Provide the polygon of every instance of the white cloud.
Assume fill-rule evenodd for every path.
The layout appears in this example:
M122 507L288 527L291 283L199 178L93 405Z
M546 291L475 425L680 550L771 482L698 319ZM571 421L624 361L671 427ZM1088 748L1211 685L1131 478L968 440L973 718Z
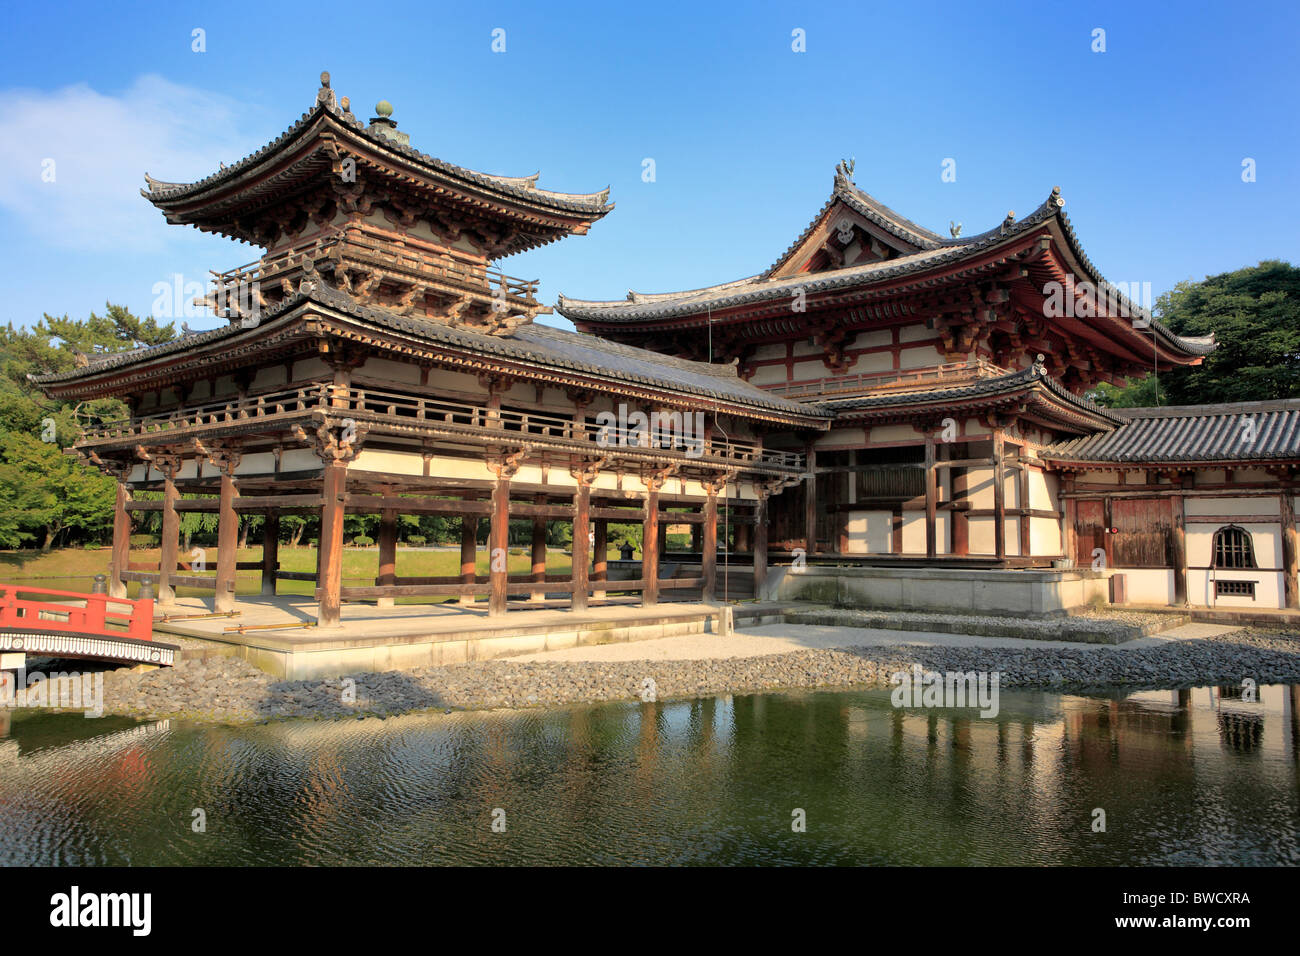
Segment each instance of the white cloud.
M105 95L82 83L53 91L0 90L0 209L12 220L10 234L69 249L156 251L197 231L167 225L161 214L140 194L146 172L165 181L190 182L216 172L220 162L232 163L265 143L247 133L251 109L231 98L177 84L155 75L143 75L119 95ZM54 182L42 180L49 159L53 161Z

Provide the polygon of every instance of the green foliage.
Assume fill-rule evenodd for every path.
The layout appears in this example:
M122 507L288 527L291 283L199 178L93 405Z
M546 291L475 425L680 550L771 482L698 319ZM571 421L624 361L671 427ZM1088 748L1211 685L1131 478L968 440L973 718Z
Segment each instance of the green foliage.
M410 544L417 547L425 545L427 540L423 535L412 535L407 537L406 541Z
M357 547L369 547L373 546L375 542L374 539L366 535L358 535L352 538L352 544Z
M67 371L99 355L166 342L176 335L172 324L160 326L151 318L140 319L123 307L108 304L104 316L93 314L83 321L46 315L31 328L0 327L0 547L19 547L37 544L46 549L61 541L100 541L110 537L115 483L100 471L64 453L64 449L78 441L85 423L124 417L126 407L114 400L98 400L71 406L46 398L27 378L32 374Z
M1160 403L1178 405L1300 398L1300 267L1272 259L1256 266L1208 277L1202 282L1183 281L1156 301L1155 315L1180 336L1215 335L1218 346L1200 365L1159 371ZM1096 395L1101 402L1116 407L1155 405L1155 387L1148 377L1119 390L1103 386Z

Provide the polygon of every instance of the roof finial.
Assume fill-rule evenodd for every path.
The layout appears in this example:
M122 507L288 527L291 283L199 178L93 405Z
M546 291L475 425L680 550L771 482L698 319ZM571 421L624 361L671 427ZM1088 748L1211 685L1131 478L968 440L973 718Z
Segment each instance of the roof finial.
M1060 186L1054 186L1049 201L1054 205L1059 208L1064 206L1065 201L1061 194Z
M962 229L962 223L957 223L951 220L950 221L950 234L953 239L960 237Z
M317 95L317 105L324 105L332 110L336 109L336 95L330 86L330 74L326 71L322 71L320 75L320 81L321 85Z
M836 168L836 177L837 181L841 179L848 183L853 183L852 179L855 167L855 158L852 157L847 160L841 159Z
M404 145L409 144L409 135L396 131L397 123L391 119L393 108L392 104L386 100L380 100L375 107L375 116L370 120L369 131L391 141Z

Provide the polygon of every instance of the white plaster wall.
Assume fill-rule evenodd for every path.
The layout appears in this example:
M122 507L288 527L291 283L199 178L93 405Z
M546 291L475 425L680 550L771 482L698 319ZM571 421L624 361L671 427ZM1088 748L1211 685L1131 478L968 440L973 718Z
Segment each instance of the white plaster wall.
M892 513L884 511L854 511L849 513L847 525L849 553L874 553L881 554L890 552L892 540Z
M1172 605L1174 601L1174 574L1172 569L1148 568L1146 569L1120 569L1111 573L1119 573L1125 576L1129 602L1137 604Z

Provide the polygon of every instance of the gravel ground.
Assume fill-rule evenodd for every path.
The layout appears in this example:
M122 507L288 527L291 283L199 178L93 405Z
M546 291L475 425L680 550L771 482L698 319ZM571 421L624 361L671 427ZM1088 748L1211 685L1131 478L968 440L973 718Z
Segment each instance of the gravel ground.
M1158 646L1121 650L1105 645L1082 648L1020 646L1006 647L895 645L861 646L724 659L661 661L488 661L324 680L287 682L268 676L241 659L215 656L183 660L177 667L137 673L125 668L105 671L105 712L150 717L174 716L233 723L297 717L332 718L395 714L423 709L528 707L591 701L642 699L651 687L657 700L737 692L800 688L887 685L891 674L915 664L938 671L997 671L1001 687L1083 690L1119 686L1132 689L1172 688L1237 683L1248 676L1258 683L1300 683L1300 634L1264 629L1242 629L1214 636L1166 642ZM51 669L77 670L75 661Z

